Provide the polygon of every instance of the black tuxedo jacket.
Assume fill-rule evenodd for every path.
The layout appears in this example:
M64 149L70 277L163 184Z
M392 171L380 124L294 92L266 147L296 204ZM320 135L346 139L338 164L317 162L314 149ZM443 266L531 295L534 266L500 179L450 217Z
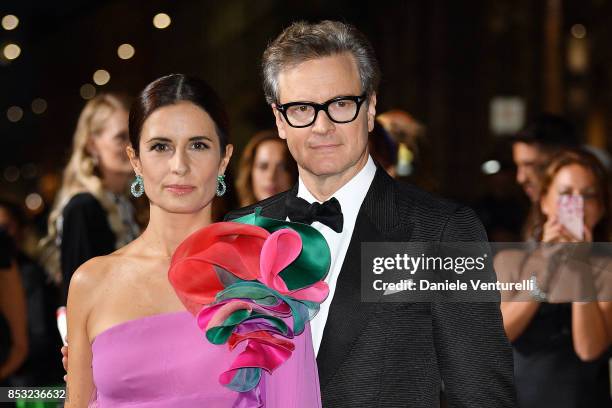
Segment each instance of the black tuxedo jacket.
M323 403L323 407L394 407L427 408L440 406L441 383L449 407L482 408L515 407L512 350L504 332L498 303L369 303L361 301L360 242L403 242L486 241L486 233L472 210L432 196L412 186L394 180L379 167L360 209L331 305L317 359ZM226 215L227 221L253 212L255 207L262 207L262 216L286 220L285 200L288 194L297 194L297 184L293 189Z

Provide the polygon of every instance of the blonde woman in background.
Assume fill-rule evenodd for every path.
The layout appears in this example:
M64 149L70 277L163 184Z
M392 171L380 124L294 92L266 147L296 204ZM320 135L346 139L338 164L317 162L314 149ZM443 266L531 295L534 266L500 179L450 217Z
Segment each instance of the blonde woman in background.
M287 147L286 142L280 138L275 130L263 130L253 135L242 153L239 165L239 173L236 183L236 187L239 197L240 206L246 206L265 199L291 188L297 180L297 166Z
M62 285L64 301L66 298L67 288L73 273L82 263L94 257L108 254L133 240L140 232L134 220L132 205L125 196L132 170L125 148L129 144L128 133L128 120L129 102L124 96L107 93L96 96L87 103L80 115L74 136L71 156L63 174L62 185L56 197L54 207L49 217L48 226L49 234L43 242L45 249L45 265L54 281Z

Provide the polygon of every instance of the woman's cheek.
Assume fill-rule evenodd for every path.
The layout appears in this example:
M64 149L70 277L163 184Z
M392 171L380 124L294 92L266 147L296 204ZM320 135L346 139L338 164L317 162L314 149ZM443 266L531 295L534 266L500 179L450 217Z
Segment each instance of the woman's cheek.
M601 207L597 204L593 203L593 204L590 203L585 205L584 209L585 213L585 224L592 230L595 226L601 219L602 215Z

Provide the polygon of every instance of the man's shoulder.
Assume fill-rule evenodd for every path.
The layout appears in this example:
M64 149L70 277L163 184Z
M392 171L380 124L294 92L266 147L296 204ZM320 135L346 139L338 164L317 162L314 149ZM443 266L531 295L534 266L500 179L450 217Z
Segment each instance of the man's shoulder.
M409 212L413 215L418 214L427 214L431 217L438 217L444 215L448 216L456 212L458 208L462 207L463 205L455 201L440 197L433 194L411 184L394 180L395 196L396 205L405 212Z
M265 213L269 210L280 205L283 205L287 194L289 193L289 190L284 192L279 193L266 199L255 203L229 212L224 216L224 220L228 221L253 213L258 207L262 208L262 212Z
M452 200L442 198L407 183L397 181L393 181L395 206L397 210L397 219L398 229L407 229L412 231L411 235L414 239L427 241L434 240L479 241L487 239L481 223L474 211L466 205Z

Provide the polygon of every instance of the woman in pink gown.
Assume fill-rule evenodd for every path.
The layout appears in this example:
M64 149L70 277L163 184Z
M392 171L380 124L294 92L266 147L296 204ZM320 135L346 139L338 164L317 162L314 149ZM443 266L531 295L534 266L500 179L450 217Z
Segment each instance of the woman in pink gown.
M247 407L308 408L320 406L319 386L315 359L309 329L295 339L295 349L291 357L270 375L265 372L254 399L251 394L237 393L219 384L218 378L241 349L235 349L233 353L223 347L207 344L200 329L196 326L192 313L181 311L155 315L130 321L111 327L97 336L92 345L94 378L97 389L97 407Z
M327 286L321 282L330 264L320 265L316 273L304 281L304 254L308 253L313 236L308 226L271 225L276 222L255 214L237 222L211 224L211 204L215 195L222 195L226 189L223 176L232 153L232 146L227 142L228 128L227 117L218 97L204 82L178 74L161 77L146 87L130 111L130 143L128 154L137 176L131 189L135 197L146 193L150 203L150 223L139 238L110 255L90 260L78 269L71 280L68 299L68 338L70 343L66 407L130 407L147 408L170 407L321 407L316 363L308 321L318 311L318 305L327 295ZM327 250L323 239L316 251Z

